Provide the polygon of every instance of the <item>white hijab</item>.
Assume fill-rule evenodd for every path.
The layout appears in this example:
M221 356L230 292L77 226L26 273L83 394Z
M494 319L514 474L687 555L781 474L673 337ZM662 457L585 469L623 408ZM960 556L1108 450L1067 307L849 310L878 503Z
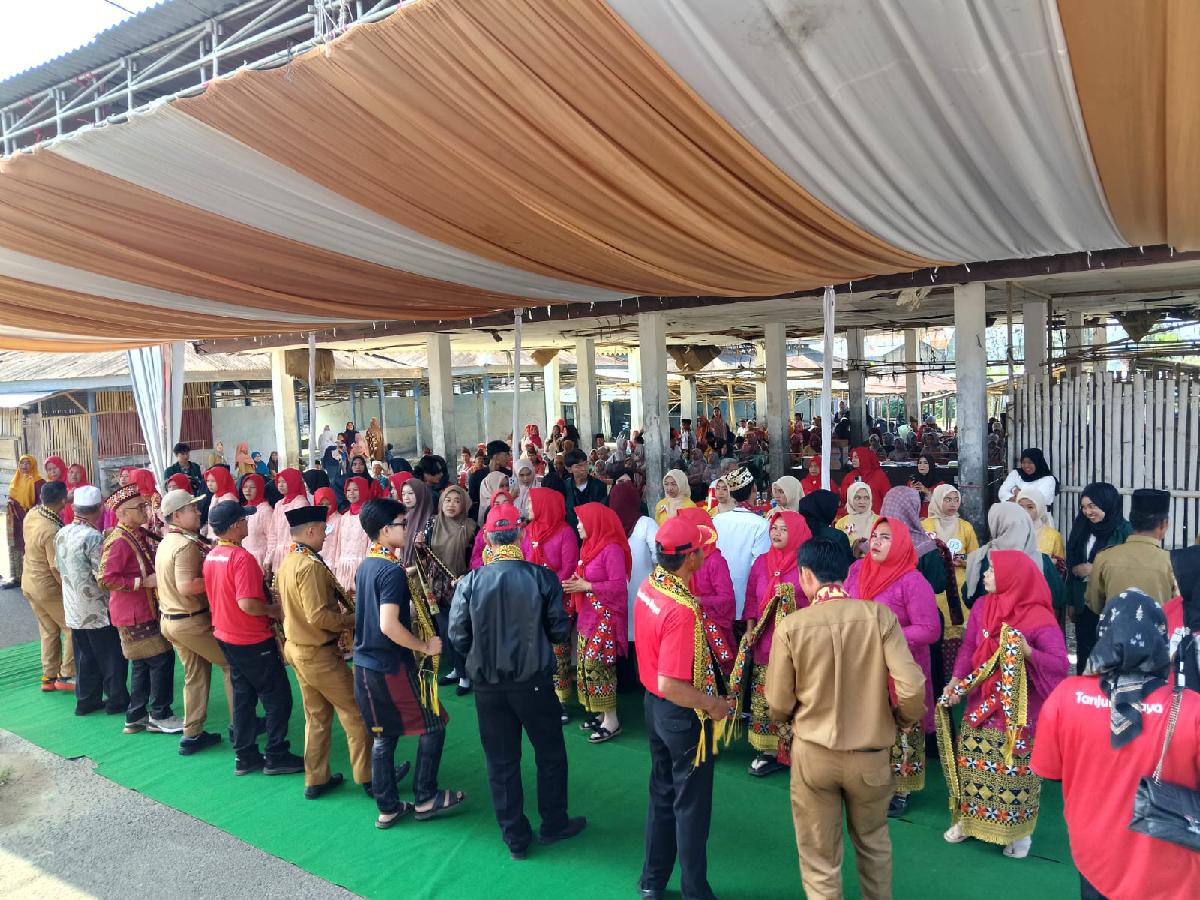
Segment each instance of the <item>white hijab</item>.
M879 517L873 510L873 493L869 485L864 482L854 482L847 490L847 517L848 526L853 526L853 533L856 537L869 537L876 521ZM864 513L853 513L850 505L854 496L864 491L867 493L868 505Z
M942 505L949 493L960 493L955 485L943 483L934 488L928 506L929 513L935 524L935 530L939 539L948 544L951 540L959 538L960 517L957 512L952 515L944 513Z
M801 483L795 476L785 475L776 480L774 484L782 489L786 498L786 502L782 508L788 510L798 512L798 504L803 495L803 491Z

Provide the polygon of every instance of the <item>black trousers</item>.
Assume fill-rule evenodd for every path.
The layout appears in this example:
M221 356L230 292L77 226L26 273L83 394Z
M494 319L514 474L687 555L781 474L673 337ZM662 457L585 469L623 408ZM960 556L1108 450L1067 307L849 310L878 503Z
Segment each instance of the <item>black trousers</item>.
M1076 675L1082 675L1088 658L1096 643L1099 618L1090 608L1084 606L1076 612L1074 617L1077 652Z
M217 640L229 664L233 693L234 708L232 714L234 749L238 760L251 761L260 758L256 735L257 727L257 705L261 700L266 716L266 758L269 763L275 761L289 753L288 725L293 703L292 691L276 639L272 638L254 645L236 645Z
M75 690L78 710L97 709L102 703L108 713L125 712L131 702L128 687L128 663L122 652L117 628L110 625L101 628L79 629L72 630L76 671Z
M173 715L171 704L173 697L175 657L173 649L148 658L130 661L131 676L130 681L130 697L126 714L126 722L135 722L146 716L148 710L150 716L156 719L166 719Z
M522 729L528 735L534 750L537 769L538 806L542 833L548 835L562 832L567 826L567 786L568 764L561 722L561 708L549 676L541 679L519 683L475 685L475 698L481 744L484 752L493 804L503 839L511 850L524 851L532 841L532 829L523 807L523 784L521 775Z
M640 880L642 889L664 890L678 857L681 873L681 893L684 900L712 900L714 895L708 883L706 847L711 822L714 756L710 751L701 766L693 766L700 737L712 744L711 724L706 722L703 731L694 710L678 706L647 691L644 704L651 759L644 865Z
M1107 900L1107 898L1098 891L1081 875L1080 877L1081 887L1080 896L1082 900Z
M448 624L449 610L447 606L443 606L442 611L436 614L435 621L438 632L443 641L442 657L448 666L461 678L465 678L465 659L455 650L448 637Z

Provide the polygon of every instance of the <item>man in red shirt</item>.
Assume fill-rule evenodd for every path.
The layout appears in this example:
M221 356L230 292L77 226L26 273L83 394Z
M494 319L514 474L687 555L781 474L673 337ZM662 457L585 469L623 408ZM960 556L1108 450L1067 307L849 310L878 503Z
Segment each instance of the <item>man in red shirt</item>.
M724 679L707 642L704 617L688 586L690 578L703 562L703 536L696 526L680 518L671 518L656 535L657 567L639 588L633 615L639 675L646 692L644 703L652 763L644 865L639 884L640 896L646 900L662 898L678 852L681 874L681 892L685 900L709 900L714 897L707 880L706 846L710 827L715 741L720 729L709 723L721 723L731 712Z
M247 535L247 516L255 513L258 507L243 507L233 500L215 504L209 511L209 524L219 540L217 546L206 556L202 571L211 611L215 637L227 659L233 685L232 736L236 757L235 774L243 775L262 769L269 776L304 772L303 758L290 752L287 731L293 701L291 688L270 620L280 618L280 607L268 599L260 566L253 555L240 545ZM258 750L256 708L261 700L266 716L266 757Z
M1047 699L1039 718L1030 766L1043 778L1062 781L1064 808L1073 858L1082 878L1082 900L1182 900L1195 897L1200 880L1200 854L1171 842L1153 838L1128 828L1139 778L1153 774L1163 751L1173 701L1165 617L1155 599L1131 589L1109 600L1098 623L1098 639L1082 676L1064 679ZM1200 787L1200 695L1183 689L1180 694L1175 729L1163 762L1161 780L1195 790Z

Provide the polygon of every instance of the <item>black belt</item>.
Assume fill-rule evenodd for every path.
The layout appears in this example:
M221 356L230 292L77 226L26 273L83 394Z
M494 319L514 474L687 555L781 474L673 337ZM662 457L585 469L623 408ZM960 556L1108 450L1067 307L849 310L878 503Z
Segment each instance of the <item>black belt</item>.
M209 608L205 608L203 609L192 613L172 614L162 613L162 618L173 621L186 619L210 612Z
M867 753L873 753L880 752L884 750L888 750L891 748L883 747L878 748L857 748L852 752Z

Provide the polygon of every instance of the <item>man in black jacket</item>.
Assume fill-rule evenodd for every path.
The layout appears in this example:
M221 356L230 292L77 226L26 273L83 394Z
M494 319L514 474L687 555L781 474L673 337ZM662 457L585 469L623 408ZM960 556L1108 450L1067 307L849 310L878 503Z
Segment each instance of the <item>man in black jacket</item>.
M207 493L207 489L201 468L198 464L190 460L190 447L187 443L179 442L172 448L177 462L167 468L164 473L164 481L177 474L182 474L188 477L190 483L192 496L200 496Z
M566 510L566 520L573 529L579 526L575 508L590 502L597 502L607 505L607 488L603 482L589 474L587 454L580 450L573 450L567 454L565 460L570 476L566 481L564 489Z
M508 444L500 440L492 440L486 446L486 453L487 465L470 475L467 486L469 499L471 504L468 515L473 519L477 519L480 500L480 488L485 477L492 472L500 471L511 478L511 449Z
M552 645L566 640L570 630L560 582L548 569L524 561L519 545L520 512L513 504L500 503L489 512L485 526L487 546L484 566L467 574L458 582L449 616L448 639L465 660L466 675L474 684L479 729L497 821L513 859L525 858L534 833L524 813L521 771L521 732L523 727L534 749L537 768L538 805L541 821L539 843L550 844L577 835L587 826L585 817L567 817L567 758L561 725L561 709L551 681L557 665Z

